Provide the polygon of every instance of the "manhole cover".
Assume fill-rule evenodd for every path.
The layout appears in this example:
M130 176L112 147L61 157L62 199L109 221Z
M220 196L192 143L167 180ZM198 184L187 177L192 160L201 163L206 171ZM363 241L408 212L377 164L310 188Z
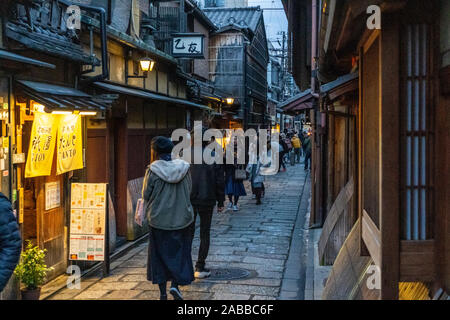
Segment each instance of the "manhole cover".
M248 278L252 276L255 272L244 269L238 268L222 268L220 269L211 269L211 274L209 278L207 279L212 280L235 280L239 279Z

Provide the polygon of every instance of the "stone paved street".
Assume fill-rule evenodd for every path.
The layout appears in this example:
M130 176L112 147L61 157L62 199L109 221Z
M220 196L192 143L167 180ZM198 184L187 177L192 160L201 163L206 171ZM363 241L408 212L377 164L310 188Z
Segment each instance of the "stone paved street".
M301 258L302 250L302 234L297 233L298 225L303 227L308 208L308 205L299 205L309 200L309 178L300 164L294 167L288 166L288 171L266 179L266 193L262 206L257 206L251 196L248 182L245 182L248 195L240 200L240 211L236 213L230 211L220 214L215 213L211 233L211 246L206 266L212 269L239 268L251 271L250 277L239 280L220 281L211 279L197 280L189 286L181 287L185 299L210 299L263 300L302 298L300 291L304 290L303 262ZM49 299L159 299L158 286L146 281L147 243L143 243L112 263L110 276L105 278L97 275L82 279L82 286L80 290L65 288ZM199 244L198 227L193 245L194 264ZM298 238L293 240L293 234Z

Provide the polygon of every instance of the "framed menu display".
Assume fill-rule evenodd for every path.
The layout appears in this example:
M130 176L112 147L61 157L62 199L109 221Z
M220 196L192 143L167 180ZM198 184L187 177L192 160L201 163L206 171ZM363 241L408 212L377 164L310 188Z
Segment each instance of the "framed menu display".
M81 183L72 183L71 188L70 228L69 255L69 260L94 261L105 261L105 249L107 230L107 184Z
M60 183L58 182L52 182L48 183L45 183L45 210L47 211L55 208L60 207L61 203L60 198Z

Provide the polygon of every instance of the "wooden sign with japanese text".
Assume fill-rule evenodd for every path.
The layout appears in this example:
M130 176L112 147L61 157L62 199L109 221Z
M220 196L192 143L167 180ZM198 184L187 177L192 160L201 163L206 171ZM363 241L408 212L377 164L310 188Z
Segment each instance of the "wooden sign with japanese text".
M36 113L34 117L32 128L30 141L25 170L25 178L41 176L47 176L51 174L52 165L56 142L57 126L57 122L59 119L51 114L45 113Z
M58 128L57 153L57 175L67 172L83 168L82 131L81 116L74 114L61 116Z
M172 43L172 56L179 58L195 58L204 59L204 35L197 33L177 33L171 35L173 36Z

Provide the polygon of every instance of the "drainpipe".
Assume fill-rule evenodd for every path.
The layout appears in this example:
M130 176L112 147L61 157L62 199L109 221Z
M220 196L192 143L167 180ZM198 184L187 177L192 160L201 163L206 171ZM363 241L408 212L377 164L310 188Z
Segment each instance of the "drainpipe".
M317 69L316 65L317 49L317 31L318 33L317 24L317 0L312 0L312 30L311 53L311 93L314 98L319 98L319 94L317 93L316 92L316 75Z
M244 88L244 103L242 107L241 105L241 109L243 106L244 126L244 131L248 129L248 120L249 114L248 110L249 106L248 100L248 91L247 84L248 86L247 79L247 71L248 73L247 66L247 44L248 46L247 40L244 40L243 45L243 52L244 56L243 59L243 68Z
M107 43L106 19L106 13L104 8L85 5L81 4L77 4L81 9L99 14L100 18L100 32L101 42L102 64L102 74L100 75L83 79L83 82L88 83L97 81L101 81L109 78L108 60Z

